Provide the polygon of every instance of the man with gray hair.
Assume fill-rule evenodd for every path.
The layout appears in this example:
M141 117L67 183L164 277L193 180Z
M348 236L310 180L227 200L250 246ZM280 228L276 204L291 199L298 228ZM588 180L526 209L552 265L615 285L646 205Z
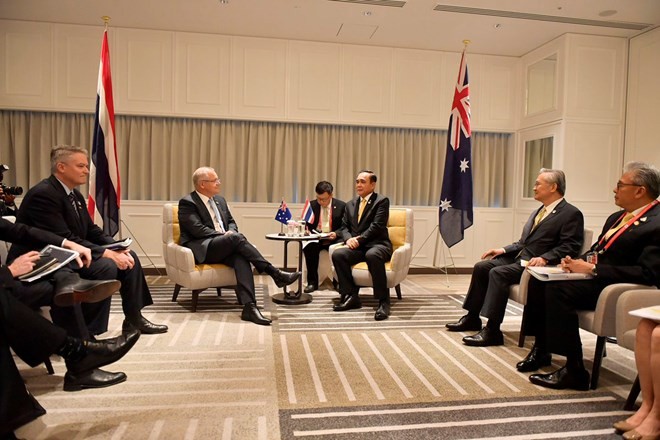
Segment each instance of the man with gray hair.
M577 256L583 243L584 233L584 221L582 213L564 199L566 180L563 171L542 168L533 186L534 198L543 205L532 213L524 226L520 240L502 248L490 249L481 256L482 260L474 266L471 282L463 306L469 313L456 322L445 325L449 331L481 331L475 335L463 337L463 342L470 346L484 346L503 345L503 335L500 329L504 316L508 300L509 286L519 282L524 270L524 264L531 266L543 266L560 263L560 259L568 255ZM541 356L538 361L544 365L550 364L549 355ZM487 326L482 329L480 314L488 318Z
M529 285L527 309L530 328L527 334L536 336L535 345L546 352L566 356L566 362L563 367L549 374L533 374L528 378L534 384L553 389L565 389L588 390L590 385L589 374L584 368L577 310L594 310L601 292L608 285L618 283L633 283L660 287L660 207L657 199L660 194L660 172L653 166L639 162L630 162L624 168L623 173L614 189L614 200L616 205L623 208L608 217L600 235L587 254L578 259L562 258L561 265L566 272L590 274L593 278L576 281L558 281L545 283L532 279Z
M180 244L191 249L196 263L220 263L233 267L236 275L237 283L236 294L240 304L244 306L240 319L262 325L270 325L271 321L262 315L256 304L255 288L251 264L261 273L266 273L272 277L279 288L293 283L301 276L300 272L290 273L281 271L268 262L254 246L248 242L244 235L240 233L224 198L219 195L221 183L215 170L209 167L200 167L193 174L193 183L195 191L179 200L178 215L180 230Z

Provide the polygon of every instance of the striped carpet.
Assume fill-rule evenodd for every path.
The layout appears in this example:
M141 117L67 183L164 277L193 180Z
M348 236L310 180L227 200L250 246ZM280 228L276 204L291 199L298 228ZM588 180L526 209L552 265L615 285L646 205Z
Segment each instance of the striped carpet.
M403 301L393 298L392 317L383 323L372 320L376 304L367 288L361 294L363 309L337 313L331 310L338 293L327 289L315 293L313 303L300 306L275 305L268 298L277 289L268 277L256 277L258 302L274 321L271 328L240 322L240 309L232 289L223 289L220 298L213 289L200 295L197 313L191 313L191 293L183 288L177 302L171 302L172 288L165 280L150 280L154 304L144 310L146 318L171 326L167 335L144 335L126 357L108 369L127 372L127 382L104 389L70 393L62 392L64 363L54 358L55 376L47 376L43 367L31 369L19 364L29 388L49 413L18 432L28 439L284 439L301 438L336 439L553 438L606 438L613 434L610 423L623 417L621 393L626 393L631 381L605 368L598 391L586 393L551 391L535 387L513 365L528 352L516 346L521 308L510 304L504 326L506 346L470 349L461 343L462 334L445 332L444 324L462 315L461 305L467 287L465 277L446 285L426 276L410 276L403 284ZM108 337L119 333L123 318L120 301L113 300ZM612 349L608 359L630 364Z

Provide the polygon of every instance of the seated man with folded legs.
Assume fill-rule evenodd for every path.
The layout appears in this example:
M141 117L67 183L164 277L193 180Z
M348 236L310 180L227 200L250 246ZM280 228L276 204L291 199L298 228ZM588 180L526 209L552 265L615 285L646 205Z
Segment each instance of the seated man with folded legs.
M373 283L374 296L379 299L379 305L373 319L378 321L387 319L390 315L390 293L387 284L385 264L390 260L393 251L392 244L389 238L388 224L390 203L389 198L375 193L377 177L372 170L361 170L356 179L356 190L358 197L347 202L342 227L337 233L346 246L340 247L333 252L332 259L338 279L341 298L340 303L334 306L333 310L337 312L360 308L361 304L358 294L360 289L355 283L352 273L352 266L360 262L366 261Z
M331 183L326 181L321 181L315 186L316 199L310 202L311 208L314 215L314 220L306 225L310 231L315 231L328 234L326 238L316 241L305 242L303 250L305 258L307 273L307 285L304 290L305 293L310 293L316 291L319 285L319 277L318 273L319 255L322 250L328 250L331 245L342 240L337 235L336 231L341 228L346 203L333 197L333 187Z
M213 168L201 167L194 171L192 178L195 191L179 200L178 217L180 228L180 244L191 249L197 264L204 263L212 264L216 263L225 264L234 268L237 282L236 294L239 302L244 306L240 319L262 325L270 325L271 320L264 317L256 304L254 279L251 264L255 267L259 273L265 273L271 276L279 288L293 283L301 276L300 272L290 273L281 271L268 262L254 246L240 233L224 198L219 195L221 182Z
M623 209L609 216L598 239L588 254L579 259L566 258L562 259L562 266L566 272L592 274L590 279L544 282L534 279L530 281L526 308L528 329L527 334L536 336L535 351L542 353L551 353L566 356L566 362L563 367L549 374L533 374L528 378L534 384L555 389L589 390L589 374L584 366L582 347L579 330L578 310L594 310L601 292L606 286L617 283L631 283L660 286L660 207L657 199L660 194L660 171L650 165L638 162L627 163L614 191L615 204ZM529 361L530 355L517 365L520 371L530 371L530 369L520 369Z
M520 262L525 259L530 266L542 266L560 263L561 258L567 255L576 256L582 245L584 234L584 222L582 213L564 199L566 180L562 170L541 169L534 185L534 198L543 205L531 214L523 229L520 240L503 248L488 250L481 258L486 260L478 262L474 267L470 285L463 306L469 312L457 322L446 324L448 331L458 331L481 330L478 334L464 337L463 342L470 346L486 346L503 345L504 341L500 326L504 318L509 295L509 286L519 283L524 269ZM482 329L480 314L488 318L487 326ZM549 363L549 359L542 361Z
M84 376L89 372L119 360L132 348L139 338L139 331L134 330L114 339L94 341L86 341L68 336L66 331L54 325L11 296L4 287L0 288L0 438L14 438L13 431L46 413L44 409L27 390L14 361L10 348L24 361L32 367L41 363L52 354L60 355L65 359L66 369L64 389L73 392L81 387L68 387L67 383L76 382L66 379ZM103 384L97 384L96 387L113 385L127 379L123 372L121 380Z
M141 310L153 302L139 259L133 251L125 250L115 251L102 247L116 241L96 225L85 208L85 200L76 187L86 183L89 173L89 162L86 150L75 146L56 146L51 151L51 176L38 183L28 191L23 200L17 216L17 222L47 230L91 249L92 253L92 262L90 266L80 270L80 276L87 279L115 279L121 282L120 292L125 319L123 325L123 329L136 328L144 334L165 333L168 329L166 325L158 325L149 321L142 315ZM13 258L31 249L14 245L10 251L9 258Z

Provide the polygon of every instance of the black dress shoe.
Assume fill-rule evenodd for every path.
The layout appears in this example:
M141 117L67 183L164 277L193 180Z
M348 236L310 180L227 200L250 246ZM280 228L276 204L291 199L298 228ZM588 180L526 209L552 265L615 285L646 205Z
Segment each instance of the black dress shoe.
M137 317L139 318L126 318L123 322L122 329L124 332L129 331L132 329L138 329L143 334L155 334L164 333L168 331L168 326L155 324L151 322L142 316Z
M249 321L259 325L270 325L272 321L264 317L261 312L258 308L255 303L249 303L244 306L241 316L241 319L245 321Z
M447 323L446 328L450 331L456 332L469 331L481 331L482 327L481 319L478 317L474 317L474 318L469 315L465 315L459 319L459 321L452 323Z
M77 360L66 360L67 371L74 375L78 375L84 372L88 372L117 361L125 355L135 344L140 336L140 331L133 329L118 337L106 340L87 341L83 341L83 345L85 353L83 357Z
M339 312L340 311L345 311L353 309L358 309L362 307L361 302L358 295L350 295L342 302L338 304L333 306L333 311Z
M476 334L471 336L467 336L462 339L465 345L482 347L489 346L493 346L504 345L503 336L502 332L499 330L495 330L488 327L484 327L480 332Z
M275 282L278 287L283 287L291 284L295 282L301 276L301 272L286 272L275 268L275 272L271 276Z
M67 283L63 285L58 285L56 292L53 298L53 302L57 305L63 307L71 306L76 303L94 303L102 301L118 291L121 286L121 282L117 280L91 280L79 279L74 283Z
M388 302L381 302L375 314L374 319L377 321L387 320L390 314L390 303Z
M317 290L318 290L318 285L314 284L307 284L304 289L304 293L311 293Z
M99 388L106 387L126 381L126 374L122 372L114 373L98 369L95 369L75 374L69 371L65 374L63 387L64 391L78 391L87 388Z
M552 354L539 350L535 344L531 350L525 358L521 361L516 364L516 369L520 372L529 372L538 370L542 367L551 365Z
M529 376L530 382L543 387L554 389L572 389L582 391L588 391L590 384L590 377L588 371L584 369L576 371L568 371L565 366L549 374L534 374Z

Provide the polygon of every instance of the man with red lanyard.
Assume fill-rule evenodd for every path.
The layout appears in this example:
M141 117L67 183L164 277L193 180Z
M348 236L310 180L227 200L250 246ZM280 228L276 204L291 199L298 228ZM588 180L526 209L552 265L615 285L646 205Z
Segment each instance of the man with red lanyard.
M607 285L624 282L660 286L660 207L657 199L660 194L660 171L646 163L632 162L626 165L623 173L614 190L615 204L624 209L609 216L597 241L582 259L563 258L562 268L568 272L591 274L594 278L572 281L543 282L533 279L529 286L529 296L525 311L529 314L526 322L530 324L526 334L536 335L536 349L545 352L566 356L565 366L549 374L532 374L529 378L532 383L548 388L588 390L590 382L589 375L583 364L582 351L577 310L594 310L600 293ZM527 356L522 362L530 361Z
M305 293L310 293L318 290L319 280L318 271L319 255L321 250L327 250L331 244L341 241L337 237L336 231L341 228L346 203L333 197L333 185L327 181L321 181L315 186L316 199L310 203L313 214L311 221L307 224L307 228L312 232L320 232L327 235L321 241L310 241L306 243L303 249L305 257L307 272L307 284L304 290Z

